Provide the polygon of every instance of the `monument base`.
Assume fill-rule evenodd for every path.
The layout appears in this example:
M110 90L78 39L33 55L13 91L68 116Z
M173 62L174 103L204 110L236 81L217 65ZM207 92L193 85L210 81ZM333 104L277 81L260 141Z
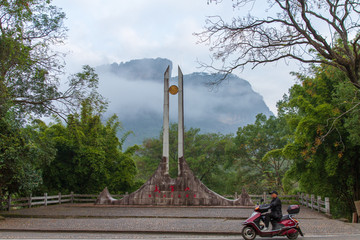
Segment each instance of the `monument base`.
M166 158L164 157L159 165L159 167L146 183L136 191L118 200L112 198L106 187L97 199L96 204L111 205L159 205L190 206L252 206L254 205L244 188L238 199L232 200L223 197L207 188L193 173L183 158L179 158L180 175L175 180L165 173L166 167Z

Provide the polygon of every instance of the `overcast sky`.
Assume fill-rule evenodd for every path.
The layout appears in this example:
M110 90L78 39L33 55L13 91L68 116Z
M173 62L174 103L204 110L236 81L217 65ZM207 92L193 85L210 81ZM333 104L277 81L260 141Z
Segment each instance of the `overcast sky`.
M124 62L134 59L163 57L170 59L175 66L179 64L185 74L201 70L197 61L210 62L210 55L209 46L197 44L198 39L192 34L202 31L207 16L219 15L228 20L235 16L248 14L250 9L233 9L231 0L225 0L219 4L207 4L207 0L79 0L54 0L53 4L63 9L67 16L66 25L69 30L67 43L61 47L63 51L70 52L66 58L68 73L80 72L82 65L88 64L94 67L105 64ZM249 81L255 91L261 94L272 112L276 114L276 104L294 83L294 77L288 74L292 71L298 71L299 67L295 64L288 65L283 62L261 66L254 70L250 69L235 72L238 76ZM265 13L264 9L255 6L251 11L257 10ZM174 71L173 76L178 75Z

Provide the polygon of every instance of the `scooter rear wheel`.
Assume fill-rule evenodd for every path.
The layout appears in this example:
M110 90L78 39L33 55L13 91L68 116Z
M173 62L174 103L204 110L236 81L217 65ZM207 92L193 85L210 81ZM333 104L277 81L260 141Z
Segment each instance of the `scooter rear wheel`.
M297 239L299 234L299 233L297 230L296 232L288 234L286 234L287 238L290 239Z
M253 227L249 226L245 226L242 231L242 237L246 240L252 240L256 238L256 233Z

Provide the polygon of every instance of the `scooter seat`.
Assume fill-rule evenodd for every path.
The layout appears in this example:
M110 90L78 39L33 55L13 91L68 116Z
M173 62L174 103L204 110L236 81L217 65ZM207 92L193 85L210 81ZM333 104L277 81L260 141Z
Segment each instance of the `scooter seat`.
M280 221L286 220L290 219L289 215L283 215Z

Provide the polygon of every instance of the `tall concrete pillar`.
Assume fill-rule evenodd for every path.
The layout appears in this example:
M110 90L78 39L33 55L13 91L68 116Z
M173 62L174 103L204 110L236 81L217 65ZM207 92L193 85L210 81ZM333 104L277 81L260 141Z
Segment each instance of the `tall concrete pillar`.
M169 65L164 74L164 96L163 117L163 159L165 159L166 163L165 170L165 174L169 174L169 79L170 75L169 70L170 72L170 67Z
M178 176L181 176L181 172L182 168L180 166L180 159L185 157L184 156L184 105L183 86L183 75L181 70L179 66L178 69Z

